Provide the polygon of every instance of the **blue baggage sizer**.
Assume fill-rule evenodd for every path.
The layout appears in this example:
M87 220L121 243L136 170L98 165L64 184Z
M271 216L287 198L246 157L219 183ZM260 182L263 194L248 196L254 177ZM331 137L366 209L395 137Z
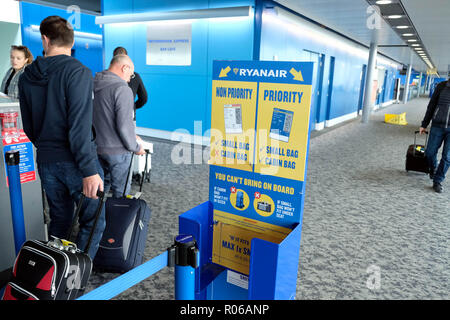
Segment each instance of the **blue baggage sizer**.
M148 227L151 215L151 211L146 202L141 199L131 198L125 197L125 189L123 198L108 198L106 202L105 213L106 226L96 255L93 262L94 267L94 271L103 272L107 272L124 273L141 264L143 260L148 231ZM131 169L130 164L129 174Z

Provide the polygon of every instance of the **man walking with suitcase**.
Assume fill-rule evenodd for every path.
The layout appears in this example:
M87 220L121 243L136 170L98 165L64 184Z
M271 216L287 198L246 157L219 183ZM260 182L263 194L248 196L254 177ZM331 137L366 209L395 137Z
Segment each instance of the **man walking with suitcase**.
M84 250L94 223L97 204L97 190L103 191L103 171L98 160L92 132L92 99L93 81L91 71L70 55L74 42L74 32L70 24L64 19L58 16L49 16L40 23L40 31L45 57L39 57L30 65L25 70L19 81L20 105L24 131L37 150L37 162L39 174L48 200L50 217L49 235L65 239L72 222L75 204L80 199L81 191L89 198L84 201L79 221L80 227L76 242L79 249ZM95 255L105 226L104 208L94 232L88 254L92 259Z
M430 169L430 178L433 179L433 190L438 193L443 193L442 183L450 165L450 80L445 81L438 84L434 92L428 105L427 110L421 125L420 130L421 134L425 132L431 120L432 123L427 146L425 153ZM443 143L442 158L437 166L437 157L438 151Z
M116 55L112 59L108 70L97 73L94 82L94 107L93 122L97 135L98 156L105 173L105 192L108 192L110 188L114 197L118 198L122 197L125 189L125 194L129 193L130 185L127 178L131 162L131 153L133 152L138 155L145 154L145 150L138 142L135 132L135 125L133 121L134 113L134 100L132 91L128 84L134 73L134 65L128 55Z

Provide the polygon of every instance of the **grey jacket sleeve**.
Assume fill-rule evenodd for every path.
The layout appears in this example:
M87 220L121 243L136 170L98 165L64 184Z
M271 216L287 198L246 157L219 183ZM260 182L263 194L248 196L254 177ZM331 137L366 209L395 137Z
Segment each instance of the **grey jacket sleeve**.
M115 96L116 104L115 102L116 125L116 130L125 148L131 152L138 152L140 149L140 145L136 142L135 125L133 121L134 109L134 102L132 90L127 86L121 86L115 91Z

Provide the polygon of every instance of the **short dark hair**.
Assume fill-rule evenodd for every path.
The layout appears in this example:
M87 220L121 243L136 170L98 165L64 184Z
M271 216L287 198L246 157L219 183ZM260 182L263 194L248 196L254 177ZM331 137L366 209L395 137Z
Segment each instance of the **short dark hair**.
M118 47L116 48L115 48L113 52L113 56L119 55L120 54L124 55L128 55L127 52L127 50L123 47Z
M74 40L74 32L73 28L69 22L65 19L59 16L50 16L41 21L40 27L40 31L41 35L45 35L50 40L50 44L55 46L62 47L72 47Z

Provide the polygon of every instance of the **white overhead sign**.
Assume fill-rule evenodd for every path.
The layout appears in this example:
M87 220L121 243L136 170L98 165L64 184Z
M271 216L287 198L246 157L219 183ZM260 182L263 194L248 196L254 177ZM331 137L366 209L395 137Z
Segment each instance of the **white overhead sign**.
M166 23L153 23L148 25L147 30L147 42L146 65L162 65L183 66L187 66L191 65L191 47L192 33L191 22L187 23L179 23L171 25Z

